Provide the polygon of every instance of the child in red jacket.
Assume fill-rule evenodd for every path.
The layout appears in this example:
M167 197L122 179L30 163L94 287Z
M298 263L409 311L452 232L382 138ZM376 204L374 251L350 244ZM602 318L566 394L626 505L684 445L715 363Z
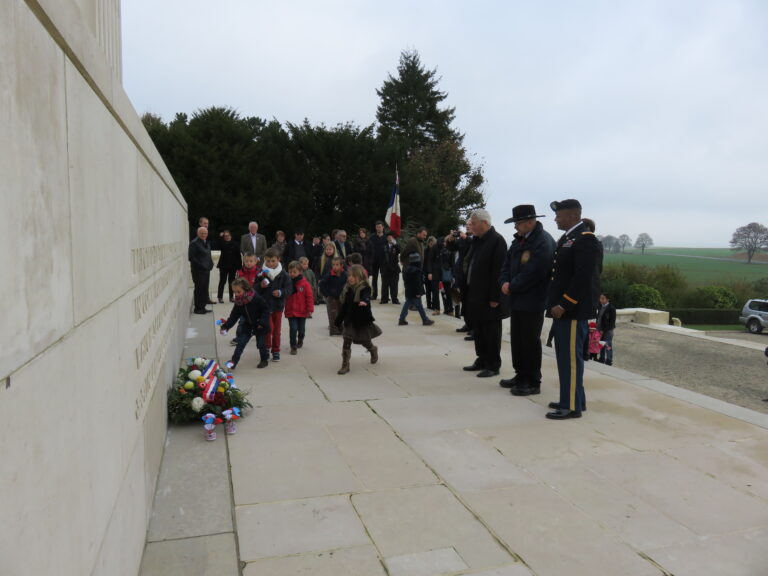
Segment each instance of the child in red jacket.
M589 331L588 342L588 360L597 360L601 349L603 345L601 342L601 332L597 328L597 323L593 321L588 324Z
M293 284L293 292L286 298L285 315L289 323L290 355L296 355L298 348L302 347L305 334L306 319L314 313L314 298L311 285L302 274L303 270L301 263L297 261L293 261L288 264L288 272Z

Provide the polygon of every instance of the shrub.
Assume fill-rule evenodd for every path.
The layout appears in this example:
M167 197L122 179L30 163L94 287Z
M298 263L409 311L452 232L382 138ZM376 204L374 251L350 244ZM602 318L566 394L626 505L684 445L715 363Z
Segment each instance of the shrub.
M715 325L730 325L737 324L740 313L740 309L703 309L681 308L669 308L670 318L679 318L683 325L704 325L708 324Z
M632 284L627 290L626 295L627 305L631 307L652 308L650 309L664 310L666 306L662 297L658 290L650 286L643 284Z
M723 286L705 286L695 289L689 296L687 300L690 307L695 308L731 309L738 307L738 301L736 296L733 291Z
M755 294L750 297L763 298L768 298L768 277L764 277L753 282L752 288Z
M679 268L669 265L659 265L650 270L646 283L650 286L658 290L668 305L673 306L679 305L683 299L688 288L688 284L687 280Z

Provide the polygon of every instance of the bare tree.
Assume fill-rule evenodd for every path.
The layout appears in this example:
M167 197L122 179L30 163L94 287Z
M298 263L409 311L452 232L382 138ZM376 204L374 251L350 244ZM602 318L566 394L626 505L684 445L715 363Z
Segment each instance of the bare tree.
M620 242L615 236L607 235L601 238L605 251L612 253L618 253L620 250Z
M653 246L653 240L648 233L641 233L637 238L635 242L635 248L640 248L643 255L646 248Z
M755 254L761 250L768 249L768 228L761 224L754 222L744 226L737 228L732 237L730 244L734 251L746 250L747 256L747 263L750 264Z
M626 234L623 234L618 237L619 244L620 242L621 252L625 252L626 247L632 245L632 241L630 237Z

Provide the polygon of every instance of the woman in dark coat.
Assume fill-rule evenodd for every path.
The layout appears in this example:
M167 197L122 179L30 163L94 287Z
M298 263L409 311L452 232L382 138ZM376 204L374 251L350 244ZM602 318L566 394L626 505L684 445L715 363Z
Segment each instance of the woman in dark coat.
M370 274L372 268L373 254L371 242L369 238L367 229L361 227L358 232L358 237L352 241L352 246L353 252L359 253L362 258L362 264L366 271Z
M241 267L241 257L239 249L239 242L233 240L229 230L224 230L219 243L220 255L217 267L219 270L219 280L217 293L218 303L223 303L223 291L225 284L228 286L229 296L229 301L234 303L231 283L235 278L237 270Z

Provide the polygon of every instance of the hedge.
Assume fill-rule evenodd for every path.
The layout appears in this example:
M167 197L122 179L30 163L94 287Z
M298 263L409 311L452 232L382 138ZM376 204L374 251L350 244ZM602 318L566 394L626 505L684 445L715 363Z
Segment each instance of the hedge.
M683 308L679 309L668 309L671 318L679 318L684 326L687 324L700 325L704 325L708 324L715 325L729 325L738 324L741 309L706 309Z

